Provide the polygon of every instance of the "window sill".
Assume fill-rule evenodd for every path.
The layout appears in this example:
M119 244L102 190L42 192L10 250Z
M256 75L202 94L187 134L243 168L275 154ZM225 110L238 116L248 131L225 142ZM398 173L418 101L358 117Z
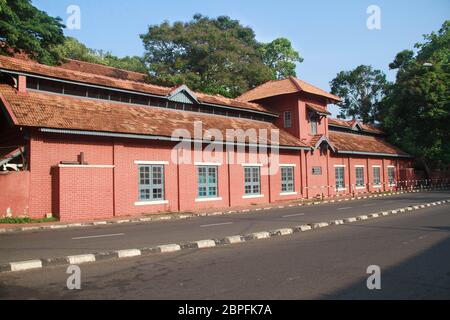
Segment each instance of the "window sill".
M382 187L381 185L373 185L373 188L377 188L378 189Z
M335 189L335 191L345 191L348 189L346 188L339 188Z
M280 196L285 196L296 195L299 193L295 192L282 192L281 194L280 192Z
M195 202L202 202L217 201L221 201L223 200L222 197L215 197L213 198L197 198L196 197Z
M135 206L141 206L158 205L167 204L170 202L167 200L162 200L160 201L139 201L134 203Z
M251 199L258 198L262 198L265 196L263 195L246 195L241 198L246 199Z
M356 190L362 190L367 188L364 186L358 186L360 187L355 187Z

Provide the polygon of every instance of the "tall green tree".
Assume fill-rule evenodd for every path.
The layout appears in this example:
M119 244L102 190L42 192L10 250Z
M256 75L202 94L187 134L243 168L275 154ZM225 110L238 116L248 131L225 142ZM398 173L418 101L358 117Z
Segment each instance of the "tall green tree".
M293 74L291 62L299 60L293 51L288 41L275 42L270 45L266 46L258 42L252 29L241 25L239 21L223 16L213 19L197 14L188 23L176 22L172 24L165 22L159 25L150 26L147 33L141 36L146 50L144 60L149 70L150 81L163 85L175 85L184 83L193 89L212 94L219 94L229 97L235 97L248 90L262 83L280 76ZM277 55L276 50L280 48L284 51ZM277 63L276 58L282 59Z
M433 168L448 168L450 163L450 86L450 34L449 30L450 21L446 21L439 31L424 36L424 42L415 45L416 53L410 50L404 50L398 54L390 67L398 70L395 84L394 84L381 105L382 126L389 134L391 140L405 150L417 156L423 163L427 171Z
M56 46L64 42L63 25L61 19L52 17L46 13L37 9L32 5L30 0L0 0L0 41L4 44L0 46L0 54L12 54L11 50L22 51L42 63L49 64L55 64L61 59L58 53L55 49Z
M89 48L76 39L71 37L67 37L64 42L64 43L56 47L56 50L61 57L99 64L136 72L147 73L146 67L141 58L136 56L128 56L121 58L114 55L110 52L106 52Z
M388 89L389 84L384 73L379 70L374 70L371 66L361 65L350 71L340 71L337 75L330 83L332 93L342 98L342 102L338 104L340 108L339 118L347 118L360 119L366 123L374 123L379 120L379 105Z
M273 75L273 79L277 80L287 78L291 76L296 76L296 63L300 63L304 61L304 60L297 51L293 48L291 43L288 39L284 38L278 38L267 44L262 44L260 49L263 61L265 65L269 66L272 71Z

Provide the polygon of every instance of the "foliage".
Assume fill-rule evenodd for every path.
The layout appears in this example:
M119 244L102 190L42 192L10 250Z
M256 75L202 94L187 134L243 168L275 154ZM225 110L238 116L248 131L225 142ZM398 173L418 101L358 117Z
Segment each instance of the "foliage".
M141 35L145 49L144 61L148 67L151 81L163 85L169 86L185 84L194 90L231 97L235 97L252 88L269 80L289 75L295 75L294 66L296 61L300 62L301 58L292 48L290 42L285 39L276 40L270 44L261 44L256 40L254 31L250 28L241 25L239 21L223 16L213 19L197 14L188 23L176 22L172 24L165 22L159 25L150 26L147 33ZM275 60L280 57L280 61Z
M342 98L342 102L338 104L340 107L340 112L339 117L344 119L350 117L354 119L360 119L366 123L375 123L379 118L379 105L384 96L389 84L384 73L379 70L374 70L371 66L361 65L350 71L340 71L330 84L332 93Z
M55 218L46 218L34 219L27 217L12 217L10 218L0 218L0 224L16 224L35 223L40 223L53 222L58 220Z
M399 53L390 67L398 70L396 82L392 87L382 104L382 125L389 134L392 141L411 153L418 156L422 160L426 167L439 168L448 168L450 161L450 93L449 89L450 77L449 69L450 47L450 35L449 31L450 21L446 21L440 30L424 36L425 41L415 45L416 53L410 50L405 50Z
M282 79L287 78L291 76L296 76L296 63L300 63L304 60L297 51L293 48L291 43L288 39L284 38L278 38L271 42L266 44L261 44L260 50L263 62L266 65L272 70L273 74L273 79Z
M63 44L59 45L56 49L58 53L61 57L94 63L130 71L145 73L147 72L145 66L140 58L136 56L128 56L121 58L113 55L109 52L104 52L101 50L95 50L87 47L76 39L71 37L67 37Z
M39 10L32 5L30 0L0 0L0 54L7 55L12 54L10 47L17 52L23 51L40 62L46 64L55 64L61 59L54 47L64 42L63 25L60 18L54 18Z

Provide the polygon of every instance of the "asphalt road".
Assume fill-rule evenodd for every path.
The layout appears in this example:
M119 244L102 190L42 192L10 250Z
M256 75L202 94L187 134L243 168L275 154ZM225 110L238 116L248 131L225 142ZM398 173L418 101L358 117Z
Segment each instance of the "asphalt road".
M81 290L70 291L66 288L67 270L61 267L18 273L0 274L0 299L212 299L439 299L450 299L450 213L447 205L384 218L264 240L250 242L239 245L200 250L189 250L167 255L155 255L133 259L82 265ZM378 265L381 269L381 290L368 290L366 286L368 265Z
M450 197L450 192L424 192L361 200L345 201L314 206L296 207L263 211L252 213L193 218L193 219L130 224L119 224L82 228L6 234L0 234L0 264L9 262L90 253L98 251L150 247L169 243L209 239L296 226L304 223L319 222L377 212L446 199Z

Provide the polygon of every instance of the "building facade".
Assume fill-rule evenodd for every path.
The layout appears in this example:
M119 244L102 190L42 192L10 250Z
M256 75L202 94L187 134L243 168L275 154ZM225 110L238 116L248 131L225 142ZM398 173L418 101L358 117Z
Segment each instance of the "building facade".
M222 208L318 197L330 197L395 189L399 180L407 180L412 173L412 157L387 143L383 133L378 128L355 121L344 121L331 118L326 105L340 101L337 97L298 79L292 78L266 83L234 99L194 92L185 86L170 88L146 84L144 75L72 60L58 67L45 66L23 58L0 56L0 171L0 215L42 217L50 213L64 221L106 218L165 212L191 211L209 208Z

